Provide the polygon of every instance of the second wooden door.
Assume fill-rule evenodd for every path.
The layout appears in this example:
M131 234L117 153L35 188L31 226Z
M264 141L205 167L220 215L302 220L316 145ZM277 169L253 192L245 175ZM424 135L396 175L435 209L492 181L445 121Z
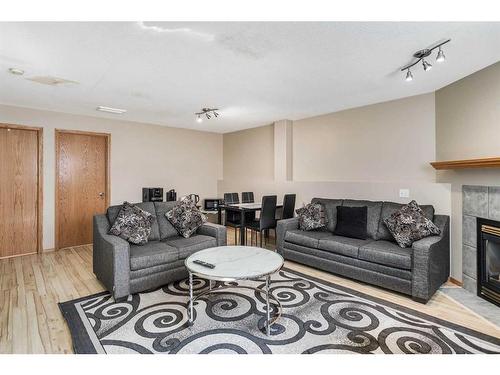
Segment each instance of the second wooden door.
M108 179L109 135L76 132L56 131L56 244L56 248L62 248L92 243L92 225L93 215L105 212L109 201L108 192L109 183Z

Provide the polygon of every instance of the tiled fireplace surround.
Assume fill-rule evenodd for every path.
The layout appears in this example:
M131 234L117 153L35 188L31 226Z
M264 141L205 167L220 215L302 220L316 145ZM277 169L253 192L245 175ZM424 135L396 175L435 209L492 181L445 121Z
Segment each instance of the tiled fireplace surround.
M462 212L463 216L462 227L462 267L463 287L467 290L475 294L477 290L477 237L476 218L480 217L488 219L500 221L500 187L463 185L462 190Z

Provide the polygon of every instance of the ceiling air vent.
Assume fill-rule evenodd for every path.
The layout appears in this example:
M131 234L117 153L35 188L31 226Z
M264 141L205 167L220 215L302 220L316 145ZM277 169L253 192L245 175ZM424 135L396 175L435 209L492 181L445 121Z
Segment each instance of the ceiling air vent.
M26 78L29 80L38 83L46 85L55 86L73 84L78 84L78 82L73 81L64 79L62 78L50 76L35 76L37 77Z

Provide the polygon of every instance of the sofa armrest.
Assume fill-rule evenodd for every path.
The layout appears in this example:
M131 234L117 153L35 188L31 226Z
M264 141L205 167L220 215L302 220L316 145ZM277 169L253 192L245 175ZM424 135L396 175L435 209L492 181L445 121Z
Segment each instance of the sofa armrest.
M294 230L298 229L299 225L299 221L298 217L287 219L277 221L276 234L277 240L276 238L277 251L281 254L283 254L283 249L284 239L285 235L288 230Z
M225 226L217 224L209 223L205 223L198 228L196 233L198 234L210 236L216 238L217 246L226 246L227 242L227 230Z
M113 295L115 299L128 296L130 291L130 246L127 241L119 237L108 234L110 226L106 215L95 215L93 218L93 271L96 276Z
M449 227L449 216L443 215L435 215L434 222L442 232L439 236L431 236L420 240L413 243L412 293L412 297L423 302L427 302L442 284L448 280L450 269L450 250Z

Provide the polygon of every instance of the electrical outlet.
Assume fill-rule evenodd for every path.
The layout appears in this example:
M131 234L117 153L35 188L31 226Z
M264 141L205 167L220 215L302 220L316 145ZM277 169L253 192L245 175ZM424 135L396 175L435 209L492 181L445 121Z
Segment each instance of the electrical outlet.
M402 198L409 198L410 194L410 190L408 189L400 189L399 192L399 197Z

